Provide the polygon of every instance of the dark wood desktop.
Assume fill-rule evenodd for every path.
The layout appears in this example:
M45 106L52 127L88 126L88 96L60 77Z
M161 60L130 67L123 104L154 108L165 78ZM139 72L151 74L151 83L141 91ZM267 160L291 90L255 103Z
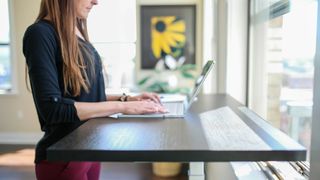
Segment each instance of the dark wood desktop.
M249 117L239 110L242 105L229 95L221 94L212 94L208 95L200 95L198 99L192 106L184 118L157 119L147 118L134 119L134 118L119 119L107 118L100 118L89 120L77 129L55 144L47 149L48 160L55 161L99 161L122 162L195 162L240 161L298 161L306 159L306 149L277 129L273 127L257 116ZM208 143L209 141L204 132L209 130L202 126L199 114L211 110L226 106L232 109L250 129L251 129L271 148L268 150L251 150L247 151L242 149L224 149L224 147L210 148ZM212 131L222 131L224 130L211 128Z

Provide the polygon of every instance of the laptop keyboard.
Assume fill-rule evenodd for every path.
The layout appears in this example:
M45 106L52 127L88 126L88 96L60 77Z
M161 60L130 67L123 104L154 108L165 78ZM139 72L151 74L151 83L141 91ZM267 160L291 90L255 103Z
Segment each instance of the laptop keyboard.
M178 115L183 115L184 113L184 106L182 102L173 102L169 103L163 103L163 105L169 112L169 114Z

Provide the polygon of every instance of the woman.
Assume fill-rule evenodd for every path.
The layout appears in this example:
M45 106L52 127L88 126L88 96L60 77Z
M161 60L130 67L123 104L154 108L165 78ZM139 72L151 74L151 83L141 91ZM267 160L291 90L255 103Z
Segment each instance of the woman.
M81 125L84 121L92 118L108 116L115 113L134 114L159 113L164 113L165 109L160 104L159 98L156 94L150 93L144 93L138 96L110 96L106 97L102 73L102 66L100 58L94 47L89 43L86 25L86 19L92 7L98 3L97 0L42 0L39 14L35 23L28 27L25 33L23 41L23 52L26 59L31 88L41 128L45 133L43 138L39 141L36 148L35 167L37 179L75 179L79 180L86 179L99 179L100 163L94 162L47 162L46 149L53 144Z

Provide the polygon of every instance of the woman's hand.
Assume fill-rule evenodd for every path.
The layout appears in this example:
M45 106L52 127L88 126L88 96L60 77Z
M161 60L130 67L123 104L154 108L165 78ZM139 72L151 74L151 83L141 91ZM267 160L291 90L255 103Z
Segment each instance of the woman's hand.
M161 104L159 95L158 95L155 93L146 92L139 95L135 96L130 97L132 96L130 96L128 97L128 101L139 101L150 100L156 103Z
M145 114L160 113L164 113L168 112L161 104L154 102L150 100L139 100L141 101L137 101L125 102L123 103L124 107L123 114Z

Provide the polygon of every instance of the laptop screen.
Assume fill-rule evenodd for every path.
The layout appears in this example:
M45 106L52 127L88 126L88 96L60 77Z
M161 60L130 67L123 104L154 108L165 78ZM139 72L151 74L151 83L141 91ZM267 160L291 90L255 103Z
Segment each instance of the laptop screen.
M202 86L206 78L213 67L215 62L213 60L209 60L205 65L203 68L201 73L197 79L196 79L194 87L192 92L189 94L188 99L188 106L190 106L195 99L199 93Z

